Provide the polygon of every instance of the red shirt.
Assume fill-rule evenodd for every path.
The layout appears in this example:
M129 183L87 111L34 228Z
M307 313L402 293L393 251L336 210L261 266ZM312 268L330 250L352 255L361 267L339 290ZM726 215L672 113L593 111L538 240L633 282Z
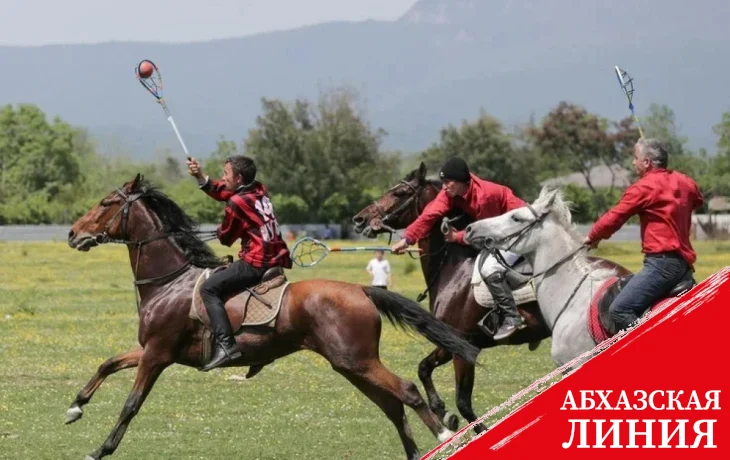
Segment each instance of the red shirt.
M691 267L697 259L689 239L692 212L703 204L704 200L697 184L689 177L681 173L664 169L652 169L626 189L619 203L600 218L593 226L587 237L592 241L610 238L632 215L639 214L642 244L642 252L649 254L663 252L676 251Z
M225 190L223 181L207 181L200 188L217 201L226 201L223 221L218 227L216 233L221 244L230 247L237 239L241 239L241 249L238 254L239 258L253 266L263 268L269 268L275 266L281 266L285 268L292 268L292 263L288 247L281 235L276 217L266 187L259 182L255 182L253 186L233 192Z
M452 198L442 189L434 200L427 204L423 212L404 232L404 237L409 244L413 244L429 235L435 223L441 219L452 209L460 209L475 220L499 216L514 209L526 206L526 202L515 196L511 189L496 183L483 180L470 173L471 179L465 195ZM464 231L459 231L454 234L457 242L464 244Z

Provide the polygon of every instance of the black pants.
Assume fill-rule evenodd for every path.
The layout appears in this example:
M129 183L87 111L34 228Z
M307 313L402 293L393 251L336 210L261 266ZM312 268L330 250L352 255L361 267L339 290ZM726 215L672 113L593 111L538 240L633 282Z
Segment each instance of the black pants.
M385 290L388 290L388 287L383 285L373 285L373 287L378 288Z
M229 347L234 344L233 333L224 305L226 301L246 288L252 287L260 281L266 269L255 267L241 260L236 260L225 269L215 273L205 280L201 289L201 296L211 321L212 331L219 344Z

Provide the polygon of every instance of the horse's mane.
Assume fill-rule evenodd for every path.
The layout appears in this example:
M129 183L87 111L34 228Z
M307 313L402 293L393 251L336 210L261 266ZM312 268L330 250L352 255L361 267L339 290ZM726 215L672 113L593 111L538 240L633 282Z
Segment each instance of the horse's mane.
M568 201L564 200L564 194L562 189L550 190L545 186L541 191L540 195L533 205L543 207L545 204L554 190L555 196L550 207L551 214L556 222L566 231L573 241L582 245L585 237L577 231L576 225L572 223L571 208L572 203ZM582 268L589 271L591 279L600 279L611 276L616 276L620 275L621 267L617 265L611 266L612 262L605 259L601 262L596 263L589 260L586 253L578 253L577 258L582 261Z
M171 233L175 241L184 252L186 257L194 266L202 268L212 268L222 265L223 261L215 254L211 248L196 235L198 224L171 199L148 181L141 178L134 191L144 191L142 199L148 207L160 220L166 233Z
M443 183L437 176L426 177L426 183L435 187L438 189L442 189Z
M577 226L572 222L571 207L573 203L564 199L564 194L563 190L559 188L551 190L546 187L544 187L534 204L537 206L545 205L550 198L551 193L555 192L555 197L550 206L551 214L556 222L567 231L567 232L576 242L583 243L583 237L577 230Z
M425 178L426 180L426 184L434 186L440 189L442 186L442 181L436 176L429 176ZM413 180L418 178L419 173L419 169L415 169L410 171L403 180L409 182Z

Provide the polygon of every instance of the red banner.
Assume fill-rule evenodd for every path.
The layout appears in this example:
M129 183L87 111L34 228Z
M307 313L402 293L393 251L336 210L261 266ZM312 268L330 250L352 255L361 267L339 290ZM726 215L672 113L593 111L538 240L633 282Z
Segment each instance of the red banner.
M468 425L422 459L519 459L531 454L561 459L689 459L696 460L730 458L730 400L725 400L730 380L726 374L730 369L730 344L725 339L730 337L730 267L726 267L684 295L651 314L639 325L604 342L587 356L589 360L575 370L569 364L544 377L480 419L490 428L479 436Z

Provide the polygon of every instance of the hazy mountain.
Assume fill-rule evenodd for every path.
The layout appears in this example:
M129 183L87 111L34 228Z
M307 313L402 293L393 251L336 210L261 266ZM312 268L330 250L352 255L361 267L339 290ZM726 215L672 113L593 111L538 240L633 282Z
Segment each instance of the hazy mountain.
M716 140L711 128L730 107L727 87L729 39L730 2L715 0L640 0L605 3L570 0L421 0L396 22L338 22L240 38L186 44L116 43L30 47L0 47L0 103L37 103L49 116L58 115L70 122L89 127L107 152L151 156L167 147L183 156L161 109L136 80L133 69L141 59L153 59L163 72L166 100L190 149L198 156L207 156L221 135L242 141L260 112L260 98L315 98L321 88L345 83L361 90L373 125L387 130L386 147L413 152L437 140L440 127L477 116L481 107L510 124L525 121L534 113L538 118L563 99L579 103L604 116L616 119L630 114L613 72L614 64L625 68L636 80L635 104L640 113L652 102L668 104L675 111L680 128L694 147L703 146L713 151Z

